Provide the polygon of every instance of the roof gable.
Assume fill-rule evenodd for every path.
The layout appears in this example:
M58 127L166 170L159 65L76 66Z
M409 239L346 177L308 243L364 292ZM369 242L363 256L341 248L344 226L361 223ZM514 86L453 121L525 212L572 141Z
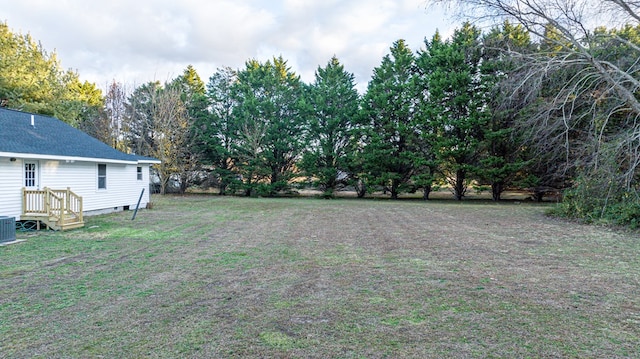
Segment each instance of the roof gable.
M0 152L30 155L40 155L50 157L60 157L114 161L137 162L148 162L153 163L160 162L152 158L127 154L115 149L79 130L55 118L51 117L0 108Z

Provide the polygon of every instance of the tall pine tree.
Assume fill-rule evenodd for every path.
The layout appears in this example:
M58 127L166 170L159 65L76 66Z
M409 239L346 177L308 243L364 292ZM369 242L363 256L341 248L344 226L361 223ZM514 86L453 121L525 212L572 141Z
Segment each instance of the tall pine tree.
M382 186L391 193L391 198L396 199L415 173L414 157L412 144L418 135L411 124L415 115L416 105L416 79L413 69L415 59L413 53L404 40L397 40L391 48L391 54L385 56L380 65L373 70L373 77L369 83L362 105L363 140L365 144L362 154L363 158L362 162L364 171L371 183Z
M369 84L362 105L363 140L365 144L362 154L363 170L371 183L382 186L390 192L392 198L396 199L400 193L404 190L415 172L414 153L415 149L412 145L416 142L417 134L412 124L416 109L417 93L416 77L413 70L415 59L411 50L403 40L397 40L390 49L390 54L384 57L380 66L374 69L373 77Z
M215 177L220 195L226 194L227 189L237 181L233 170L234 166L233 153L234 147L237 142L237 124L232 112L236 104L232 95L232 88L237 81L237 72L228 67L218 69L210 78L207 87L207 95L210 112L209 116L198 118L195 126L197 145L204 161L212 168L212 173Z
M484 132L483 153L480 163L481 167L478 173L478 180L491 186L492 197L494 201L500 200L503 191L511 184L524 181L521 171L527 164L522 144L521 133L516 130L519 113L527 104L522 91L513 90L518 87L513 82L512 76L522 64L520 59L511 55L513 51L525 54L532 45L529 34L521 25L514 26L506 20L502 26L492 29L483 39L485 50L483 56L482 73L487 83L486 88L490 95L487 102L487 106L490 116Z
M308 148L300 164L306 175L317 179L319 187L323 189L325 196L332 197L339 178L346 174L349 159L351 155L349 148L359 107L359 96L355 88L354 75L345 71L344 67L335 56L334 56L324 68L318 67L315 76L315 82L309 86L308 95L311 112L307 137Z
M487 80L481 70L482 58L482 49L480 39L480 30L466 22L462 28L455 31L451 40L443 41L438 33L429 41L425 41L426 47L420 54L420 64L428 80L429 101L430 111L437 130L434 146L437 150L436 154L443 174L451 186L456 199L461 200L465 194L472 176L478 172L483 137L489 118L486 104L488 96Z
M303 86L298 75L293 72L281 56L263 63L253 60L247 62L246 68L238 73L238 81L234 87L234 99L236 106L233 110L239 125L239 140L236 147L237 160L236 165L242 172L246 193L250 194L256 187L265 189L263 194L273 195L287 188L290 180L294 175L295 165L305 147L304 136L308 111L303 97ZM261 181L267 179L266 186L259 186Z

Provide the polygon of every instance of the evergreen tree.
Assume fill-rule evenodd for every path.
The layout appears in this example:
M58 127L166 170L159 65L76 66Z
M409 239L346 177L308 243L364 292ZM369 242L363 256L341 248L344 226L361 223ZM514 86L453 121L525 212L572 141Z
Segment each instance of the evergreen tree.
M309 147L304 156L300 165L307 175L316 178L319 185L324 191L325 196L332 197L340 176L346 176L349 158L351 154L349 148L353 134L355 120L358 114L359 102L359 96L355 88L354 75L345 71L344 67L335 56L334 56L324 68L318 67L315 76L315 81L309 88L308 98L312 113L310 117L308 136Z
M237 81L237 72L227 67L218 69L216 73L211 76L207 85L207 95L210 111L209 116L198 118L195 126L197 145L204 161L212 167L212 173L215 177L220 195L226 194L227 188L235 182L236 178L234 170L235 165L233 157L234 148L237 143L238 129L236 119L233 115L233 110L236 104L233 98L232 90Z
M203 179L201 175L201 154L197 145L197 135L196 124L200 119L209 117L209 113L208 108L209 104L206 96L204 83L192 65L188 65L184 70L182 75L175 78L170 83L165 86L169 89L175 89L180 96L180 100L185 106L187 113L186 121L188 130L184 138L180 161L179 186L180 192L184 193L189 186L200 183Z
M49 53L29 35L14 34L5 23L0 23L0 100L4 106L20 110L54 116L72 125L77 127L84 121L95 117L103 104L102 93L94 84L80 81L78 74L70 70L63 70L55 53Z
M451 40L443 42L438 33L429 41L425 41L426 49L420 53L422 70L428 78L428 84L430 112L437 130L434 146L442 172L451 186L456 199L460 200L464 197L473 174L477 174L484 132L489 118L487 108L489 90L486 76L481 72L482 56L482 49L480 41L480 30L466 22L462 28L455 31Z
M420 52L416 59L416 64L415 68L417 88L416 95L417 103L416 114L412 125L418 134L418 138L414 160L417 171L412 180L418 188L422 188L423 192L423 199L428 200L433 186L440 176L440 159L439 161L437 142L439 134L438 130L437 115L435 112L435 107L431 103L431 97L429 89L429 75L432 69L432 65L429 61L429 56ZM435 44L441 43L440 35L437 31L432 42Z
M415 148L411 146L416 140L417 134L412 125L416 108L416 78L413 70L415 57L403 40L398 40L392 45L390 54L384 57L380 66L374 69L374 73L363 100L362 119L364 127L363 138L365 145L362 153L364 170L370 182L388 189L393 199L398 198L399 193L403 191L411 178L415 174L414 153Z
M514 26L506 20L502 26L493 29L483 38L484 48L484 61L481 67L486 84L485 86L490 95L487 102L487 109L490 113L484 133L483 149L480 168L477 174L480 182L490 184L493 200L497 201L501 199L502 192L510 185L515 182L524 180L521 170L527 165L526 154L523 150L521 133L517 131L518 114L528 104L521 91L514 91L513 75L522 64L519 58L511 55L513 50L525 54L532 45L528 32L520 25Z
M246 68L238 73L238 80L233 89L235 106L233 112L239 127L239 140L236 145L237 165L244 179L246 193L250 194L264 179L268 181L261 191L265 194L272 195L287 188L294 173L295 165L300 157L305 146L304 135L308 110L304 101L302 84L298 75L292 72L282 56L263 63L253 60L246 62Z

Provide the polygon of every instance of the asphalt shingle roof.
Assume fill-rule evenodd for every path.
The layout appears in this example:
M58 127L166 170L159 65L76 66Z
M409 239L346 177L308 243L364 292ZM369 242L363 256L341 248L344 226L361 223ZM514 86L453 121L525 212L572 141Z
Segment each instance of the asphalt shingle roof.
M79 130L55 118L41 115L34 114L34 126L31 125L31 118L32 114L8 109L0 108L0 152L86 158L123 161L155 161L155 159L141 156L127 154L115 149Z

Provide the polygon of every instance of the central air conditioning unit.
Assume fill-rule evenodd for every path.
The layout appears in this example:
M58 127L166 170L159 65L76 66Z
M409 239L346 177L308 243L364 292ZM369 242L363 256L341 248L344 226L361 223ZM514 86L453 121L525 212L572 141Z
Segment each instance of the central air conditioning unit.
M0 243L15 241L16 239L16 227L15 218L13 217L0 216Z

